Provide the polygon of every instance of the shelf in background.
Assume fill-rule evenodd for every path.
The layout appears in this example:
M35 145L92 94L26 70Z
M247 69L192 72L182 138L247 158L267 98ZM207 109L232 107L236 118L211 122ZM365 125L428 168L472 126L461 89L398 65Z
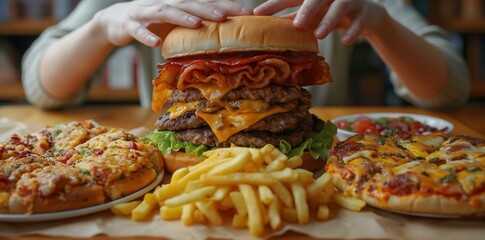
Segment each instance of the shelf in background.
M87 97L87 101L102 102L106 102L129 101L137 101L139 100L138 89L135 88L131 89L113 89L106 87L93 87L89 92Z
M437 23L439 25L448 30L460 33L481 33L485 32L485 18L476 19L456 18L450 17L450 18Z
M0 35L9 36L18 36L37 35L41 33L44 29L57 23L59 20L52 18L48 18L46 19L21 19L4 22L0 22Z
M13 83L1 84L0 91L0 100L13 101L25 100L25 95L21 83L17 83L15 82Z
M471 96L474 97L484 97L485 93L485 81L475 80L477 81L472 81L471 92Z
M92 88L88 94L86 101L97 102L106 102L129 101L139 101L138 89L112 89L105 87L96 87ZM25 95L21 83L10 83L6 84L1 84L0 91L0 101L20 101L25 100Z

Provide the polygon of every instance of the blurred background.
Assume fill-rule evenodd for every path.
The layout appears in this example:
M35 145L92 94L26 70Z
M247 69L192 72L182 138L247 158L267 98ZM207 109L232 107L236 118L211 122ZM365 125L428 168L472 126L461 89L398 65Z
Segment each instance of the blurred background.
M20 66L22 56L30 45L43 30L66 17L75 7L80 0L0 0L0 104L27 104L22 88ZM472 97L468 104L473 105L485 105L485 0L411 0L407 1L416 8L432 23L440 26L449 31L451 39L467 63L471 74L472 86ZM369 45L364 42L360 42L355 45L353 60L350 69L350 80L351 84L349 105L363 105L375 106L384 105L394 106L409 105L394 94L392 87L387 77L387 70L382 62ZM96 85L89 94L87 104L101 104L128 103L139 104L136 86L136 74L137 56L133 49L129 47L118 49L111 57L103 70L102 78L96 80Z

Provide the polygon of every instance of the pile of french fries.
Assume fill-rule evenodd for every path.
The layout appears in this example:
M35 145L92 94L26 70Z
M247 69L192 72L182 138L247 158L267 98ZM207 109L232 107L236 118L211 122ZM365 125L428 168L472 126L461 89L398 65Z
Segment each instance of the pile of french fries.
M232 217L232 225L237 228L249 228L250 233L255 236L262 236L267 225L274 230L281 228L285 222L293 222L301 224L309 223L312 214L316 212L315 218L324 222L329 216L328 202L332 201L350 210L359 211L365 206L365 202L359 199L345 196L340 193L336 192L331 182L331 174L325 173L315 180L312 172L299 168L303 162L300 156L289 158L272 145L267 145L260 149L236 147L215 149L204 153L207 159L197 165L177 170L172 176L171 183L156 188L153 193L146 193L143 200L117 204L111 208L114 213L122 215L131 215L133 220L138 221L146 219L155 208L159 206L161 218L165 220L181 220L184 225L188 226L198 224L223 225L224 214Z

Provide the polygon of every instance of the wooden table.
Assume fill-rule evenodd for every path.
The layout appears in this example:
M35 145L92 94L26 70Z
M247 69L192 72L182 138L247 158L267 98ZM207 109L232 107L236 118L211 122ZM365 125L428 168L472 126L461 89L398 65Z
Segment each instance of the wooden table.
M90 106L54 111L49 111L43 110L29 106L4 106L0 107L0 117L7 117L13 120L21 121L31 126L35 130L51 124L75 120L92 119L103 125L112 127L130 129L140 127L145 127L149 129L154 129L154 123L161 113L154 112L150 109L146 109L133 105L128 106ZM369 112L400 112L422 114L439 117L447 120L453 123L455 127L453 133L458 134L464 134L477 137L485 137L485 106L469 106L461 109L446 111L434 111L419 109L412 107L325 107L314 108L310 111L323 119L328 120L344 115Z
M74 120L93 119L102 125L119 128L131 129L139 127L154 128L154 123L161 113L154 112L149 109L144 109L137 106L89 106L56 111L47 111L28 106L2 106L0 109L0 117L5 117L28 124L34 131L44 126ZM432 111L419 109L411 107L327 107L314 108L310 111L323 119L332 119L343 115L368 112L399 112L423 114L439 117L448 120L453 123L455 127L453 133L458 134L463 134L478 137L485 137L485 107L479 106L469 106L461 109L446 111ZM281 237L288 239L309 239L309 237L296 233L290 232ZM50 239L53 237L33 236L25 236L14 239L27 239L38 240ZM111 239L110 237L102 236L96 236L95 239ZM131 237L126 239L149 239L147 238Z

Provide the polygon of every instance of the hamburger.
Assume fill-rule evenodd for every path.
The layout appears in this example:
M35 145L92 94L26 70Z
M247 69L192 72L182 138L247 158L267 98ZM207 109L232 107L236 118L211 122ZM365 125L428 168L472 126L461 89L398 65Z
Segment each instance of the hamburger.
M300 154L306 163L312 163L306 169L314 170L323 166L327 151L331 146L337 128L329 121L325 122L309 112L311 105L311 96L304 86L324 84L332 81L329 68L323 57L318 56L318 43L311 30L294 28L291 20L270 16L241 16L228 18L225 22L213 22L205 21L199 29L177 27L167 35L160 51L166 62L158 65L159 75L153 81L152 110L157 111L166 110L155 123L156 129L149 137L163 152L167 169L170 173L182 167L196 164L204 159L203 152L215 148L236 146L260 148L270 143L290 157Z

